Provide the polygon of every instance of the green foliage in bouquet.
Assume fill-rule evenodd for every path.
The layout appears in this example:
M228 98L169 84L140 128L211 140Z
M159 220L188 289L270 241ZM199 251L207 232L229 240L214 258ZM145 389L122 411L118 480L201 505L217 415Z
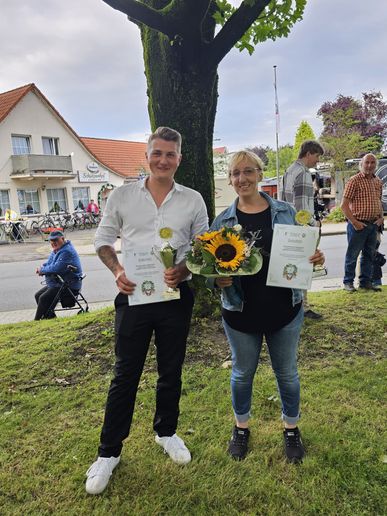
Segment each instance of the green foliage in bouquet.
M192 241L190 250L187 255L186 264L188 268L192 273L202 275L208 277L215 277L221 275L233 276L234 275L249 275L254 274L260 270L263 262L261 253L254 245L257 236L243 237L241 233L242 229L240 225L232 227L224 227L218 230L207 232L198 236Z

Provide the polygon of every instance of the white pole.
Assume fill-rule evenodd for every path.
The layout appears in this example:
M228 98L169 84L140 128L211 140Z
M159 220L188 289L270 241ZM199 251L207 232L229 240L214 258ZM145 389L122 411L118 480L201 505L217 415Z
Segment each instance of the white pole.
M279 146L278 142L279 126L279 108L277 90L277 80L276 71L277 65L273 65L274 71L274 80L275 102L275 106L276 128L276 163L277 185L277 199L279 195L280 180L279 175Z

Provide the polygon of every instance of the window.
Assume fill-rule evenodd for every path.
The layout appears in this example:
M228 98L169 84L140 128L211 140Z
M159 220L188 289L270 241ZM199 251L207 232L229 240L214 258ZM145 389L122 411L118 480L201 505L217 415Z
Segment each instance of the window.
M21 214L29 214L40 213L40 206L38 194L37 190L17 190L18 199L19 203L19 210Z
M10 208L9 198L9 194L8 190L0 190L0 216L3 217L4 217L6 208L7 209Z
M42 137L43 153L46 155L59 155L59 140L58 138L48 137Z
M72 193L74 210L79 209L86 210L90 198L89 195L89 188L87 187L76 187L72 189Z
M30 154L31 152L30 136L12 135L12 140L13 154L15 155L19 155Z
M55 189L46 189L49 212L62 211L67 211L67 206L66 193L64 188L59 188Z

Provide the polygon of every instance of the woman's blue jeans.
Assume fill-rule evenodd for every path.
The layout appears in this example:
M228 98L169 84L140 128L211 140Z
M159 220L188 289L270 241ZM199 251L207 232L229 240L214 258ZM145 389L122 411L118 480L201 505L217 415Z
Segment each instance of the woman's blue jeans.
M300 385L297 367L297 356L298 344L304 316L303 308L301 308L297 315L289 324L277 331L272 332L244 333L233 329L223 320L224 329L231 349L232 357L231 391L232 397L232 404L235 416L238 422L245 422L249 420L251 404L253 380L258 364L264 335L266 340L273 370L275 374L282 405L282 420L289 424L296 424L300 417Z
M362 252L360 263L360 272L359 281L360 287L372 283L373 260L376 248L377 236L377 230L378 228L376 224L367 224L362 230L357 231L349 221L347 224L347 236L348 246L345 258L345 270L343 284L353 284L355 278L356 264L358 256Z

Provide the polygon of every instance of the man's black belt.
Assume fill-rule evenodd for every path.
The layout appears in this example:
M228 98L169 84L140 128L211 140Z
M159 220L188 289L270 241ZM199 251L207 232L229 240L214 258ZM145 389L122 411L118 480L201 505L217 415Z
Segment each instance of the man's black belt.
M371 221L359 219L357 219L358 221L369 225L369 224L373 224L377 219L375 219Z

